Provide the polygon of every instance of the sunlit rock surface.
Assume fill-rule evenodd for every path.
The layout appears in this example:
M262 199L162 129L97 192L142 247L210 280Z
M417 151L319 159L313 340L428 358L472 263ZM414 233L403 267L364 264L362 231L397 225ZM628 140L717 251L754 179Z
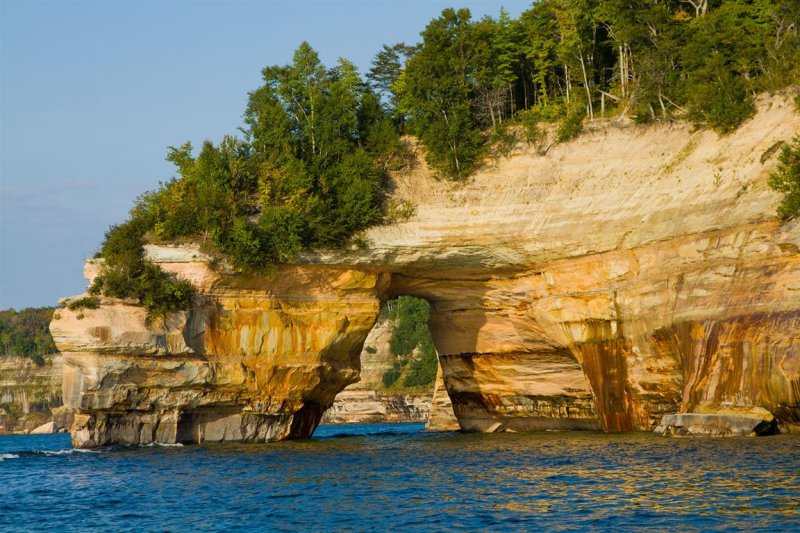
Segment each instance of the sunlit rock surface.
M166 323L147 324L140 309L112 301L82 315L62 310L50 328L65 357L64 402L80 410L72 431L76 445L214 440L264 440L308 436L338 392L358 378L360 350L383 301L401 295L421 296L431 302L431 329L440 358L442 380L461 428L478 431L557 429L653 430L665 415L691 413L712 414L761 408L786 425L800 422L800 224L778 222L774 214L780 198L765 183L776 162L775 145L800 131L800 118L787 97L761 100L758 115L727 137L677 124L645 127L598 122L582 137L539 154L533 147L521 147L510 157L490 164L465 185L433 180L423 163L396 176L394 196L414 202L417 215L404 222L368 231L369 249L309 255L268 279L213 272L201 254L186 248L150 247L150 255L166 268L190 278L203 290L191 311L170 316Z
M762 409L761 412L727 414L721 413L709 414L695 413L675 414L665 415L654 431L656 434L670 436L701 436L716 437L739 436L760 436L773 435L779 432L777 419ZM757 408L752 411L759 411Z
M136 444L217 441L261 441L308 437L318 425L322 414L340 390L358 378L360 348L377 315L376 275L327 267L301 268L285 267L272 278L221 278L211 291L198 295L191 311L171 314L166 320L148 320L143 309L113 300L104 301L99 309L60 310L50 328L65 358L63 389L65 405L78 410L72 430L74 444L83 448L114 443Z
M449 394L444 383L442 367L440 359L437 369L437 375L434 384L433 394L431 400L431 407L426 426L426 430L433 431L447 431L461 429L458 420L455 416Z
M44 356L44 365L38 366L31 358L7 356L0 357L0 433L26 433L51 420L54 410L61 405L61 388L63 365L63 359L58 353ZM64 417L58 417L53 431L61 430Z

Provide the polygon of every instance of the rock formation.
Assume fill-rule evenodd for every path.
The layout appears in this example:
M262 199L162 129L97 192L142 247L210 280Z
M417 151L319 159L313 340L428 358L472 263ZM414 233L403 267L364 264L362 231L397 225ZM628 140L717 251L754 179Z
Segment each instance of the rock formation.
M665 414L717 414L762 417L764 411L784 423L800 423L800 223L779 224L774 214L780 197L767 187L766 178L775 165L775 146L800 131L800 118L787 97L761 100L758 114L727 137L681 124L642 127L598 122L577 140L552 147L543 155L533 147L520 147L513 155L487 166L466 184L432 180L424 164L396 176L395 196L415 204L417 214L408 221L369 230L369 248L306 256L295 265L280 266L270 278L211 271L208 258L188 248L150 247L148 253L161 265L194 281L202 289L192 309L149 324L142 309L124 302L104 301L99 310L60 311L50 329L65 358L64 401L79 411L71 433L77 447L112 443L193 442L205 440L266 440L309 436L336 394L358 378L360 350L383 301L403 294L426 298L431 304L431 329L440 358L442 379L461 429L477 431L552 429L653 430Z
M61 404L63 358L57 354L44 356L44 365L38 366L28 357L0 357L0 433L27 432L50 420L54 409L58 408ZM57 417L58 421L54 429L60 429L62 419Z
M779 433L779 422L771 413L762 409L760 415L757 408L744 415L736 413L729 414L722 412L712 414L692 413L663 415L659 426L654 429L655 434L670 436L698 436L721 437L731 436L772 435Z
M379 275L335 267L282 267L271 277L221 276L210 270L207 257L177 248L150 248L151 256L167 269L181 273L204 290L189 312L174 313L165 320L148 320L144 309L122 301L104 300L98 309L59 310L50 328L65 359L63 390L65 406L77 409L72 433L75 446L90 447L113 443L139 444L233 440L260 441L310 436L338 392L358 378L360 348L378 314L378 302L374 295ZM86 276L91 278L96 266L89 262Z

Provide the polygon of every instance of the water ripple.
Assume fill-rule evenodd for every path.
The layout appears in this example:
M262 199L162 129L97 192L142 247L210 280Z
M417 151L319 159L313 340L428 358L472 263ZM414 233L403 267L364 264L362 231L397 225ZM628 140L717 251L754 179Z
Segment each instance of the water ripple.
M423 433L420 425L323 426L313 440L258 445L238 444L140 448L110 447L98 453L73 453L67 435L0 437L0 530L51 530L54 522L66 529L205 531L236 529L289 531L310 530L396 529L418 531L482 530L555 530L644 528L673 530L800 530L800 435L747 439L663 439L643 434L558 433L485 435Z

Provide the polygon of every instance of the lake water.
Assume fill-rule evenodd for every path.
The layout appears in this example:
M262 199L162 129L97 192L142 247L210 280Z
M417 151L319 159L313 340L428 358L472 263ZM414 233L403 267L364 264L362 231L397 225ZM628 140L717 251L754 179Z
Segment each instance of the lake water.
M244 530L498 530L650 528L660 530L800 530L800 435L721 439L664 439L645 434L558 433L496 434L424 433L420 424L384 424L355 426L321 426L312 440L254 445L231 444L175 447L111 448L88 452L72 450L68 435L0 436L0 531L101 529L135 531Z

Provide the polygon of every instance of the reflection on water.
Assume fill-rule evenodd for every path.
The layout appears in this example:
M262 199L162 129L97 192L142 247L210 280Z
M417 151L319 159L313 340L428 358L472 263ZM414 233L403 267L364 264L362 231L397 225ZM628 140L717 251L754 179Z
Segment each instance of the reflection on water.
M800 435L733 439L664 439L645 434L554 433L478 435L423 433L420 425L322 426L312 440L258 445L214 445L177 448L107 449L97 453L51 453L70 448L67 436L0 437L0 477L0 529L52 529L54 523L75 529L86 527L140 530L224 529L229 528L296 530L347 529L553 529L647 527L662 529L757 529L800 530Z

